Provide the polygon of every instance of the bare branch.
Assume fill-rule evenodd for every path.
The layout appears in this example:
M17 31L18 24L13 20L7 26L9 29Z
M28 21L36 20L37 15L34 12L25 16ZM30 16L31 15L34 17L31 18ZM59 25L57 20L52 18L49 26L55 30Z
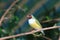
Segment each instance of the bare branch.
M0 40L4 40L5 39L0 39Z
M60 28L60 26L56 26L52 27L44 28L38 30L34 30L30 32L24 33L19 34L10 36L0 38L1 39L6 39L13 38L26 35L32 34L38 32L42 30L48 30L58 28Z
M60 36L59 34L59 39L57 40L60 40Z
M45 36L41 36L44 38L48 40L53 40L50 38Z
M2 20L3 22L4 18L11 9L19 0L17 0L13 2L10 6L5 12L1 18L0 21L0 27L2 24Z
M60 21L60 18L56 18L51 20L42 21L42 23L50 22L53 21L53 22L56 21L54 22L59 21Z

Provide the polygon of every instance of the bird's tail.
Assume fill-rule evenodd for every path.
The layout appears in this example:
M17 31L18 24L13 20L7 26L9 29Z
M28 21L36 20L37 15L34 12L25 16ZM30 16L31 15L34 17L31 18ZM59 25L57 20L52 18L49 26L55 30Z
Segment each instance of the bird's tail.
M41 33L44 35L45 35L44 31L42 29Z

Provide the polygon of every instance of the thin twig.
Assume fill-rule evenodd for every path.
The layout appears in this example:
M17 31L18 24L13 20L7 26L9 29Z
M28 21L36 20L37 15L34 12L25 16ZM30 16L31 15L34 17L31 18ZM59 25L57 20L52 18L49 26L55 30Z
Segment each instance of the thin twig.
M41 36L44 38L48 40L53 40L50 38L45 36Z
M60 40L60 35L59 38L58 40Z
M8 13L11 9L19 0L17 0L13 2L10 6L5 12L1 18L0 21L0 27L2 24L2 20L3 22L4 18Z
M44 28L38 30L34 30L30 32L24 33L19 34L10 36L0 38L1 39L6 39L13 38L26 35L32 34L38 32L42 30L48 30L58 28L60 28L60 26L56 26L52 27Z
M42 23L50 22L54 21L52 22L60 21L60 18L56 18L51 20L42 21Z
M4 40L5 39L0 39L0 40Z

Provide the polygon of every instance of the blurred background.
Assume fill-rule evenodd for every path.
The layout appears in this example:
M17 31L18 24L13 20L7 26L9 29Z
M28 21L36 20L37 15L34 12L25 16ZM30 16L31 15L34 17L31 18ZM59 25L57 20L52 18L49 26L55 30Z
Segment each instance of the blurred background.
M18 1L11 9L10 11L9 9L9 11L5 16L1 26L0 27L0 38L3 37L7 36L14 35L27 32L30 32L33 28L30 27L27 21L27 17L25 17L29 14L31 14L35 16L36 18L37 19L38 19L41 24L43 28L49 27L53 27L55 25L60 26L60 21L55 21L52 19L55 19L60 18L60 0L18 0ZM17 1L15 0L0 0L0 20L1 18L4 14L5 12L10 6L14 1ZM60 29L59 28L57 29L48 30L44 31L46 35L45 36L53 40L58 40L60 33ZM32 35L25 35L27 36L22 36L14 38L8 39L6 40L48 40L46 38L42 37L35 37ZM46 22L42 22L42 21L46 21L47 20L53 20L53 21Z

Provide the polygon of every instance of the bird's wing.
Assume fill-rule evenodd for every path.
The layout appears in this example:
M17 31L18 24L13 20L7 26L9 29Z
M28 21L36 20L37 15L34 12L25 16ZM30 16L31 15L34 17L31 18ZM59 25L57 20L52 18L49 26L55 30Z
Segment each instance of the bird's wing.
M37 24L41 27L42 27L42 26L37 19L35 19Z
M35 20L37 24L41 27L42 27L42 26L36 18L32 15L32 16Z
M36 22L40 27L41 29L42 27L42 26L36 18ZM45 34L43 30L42 29L41 31L44 36Z

